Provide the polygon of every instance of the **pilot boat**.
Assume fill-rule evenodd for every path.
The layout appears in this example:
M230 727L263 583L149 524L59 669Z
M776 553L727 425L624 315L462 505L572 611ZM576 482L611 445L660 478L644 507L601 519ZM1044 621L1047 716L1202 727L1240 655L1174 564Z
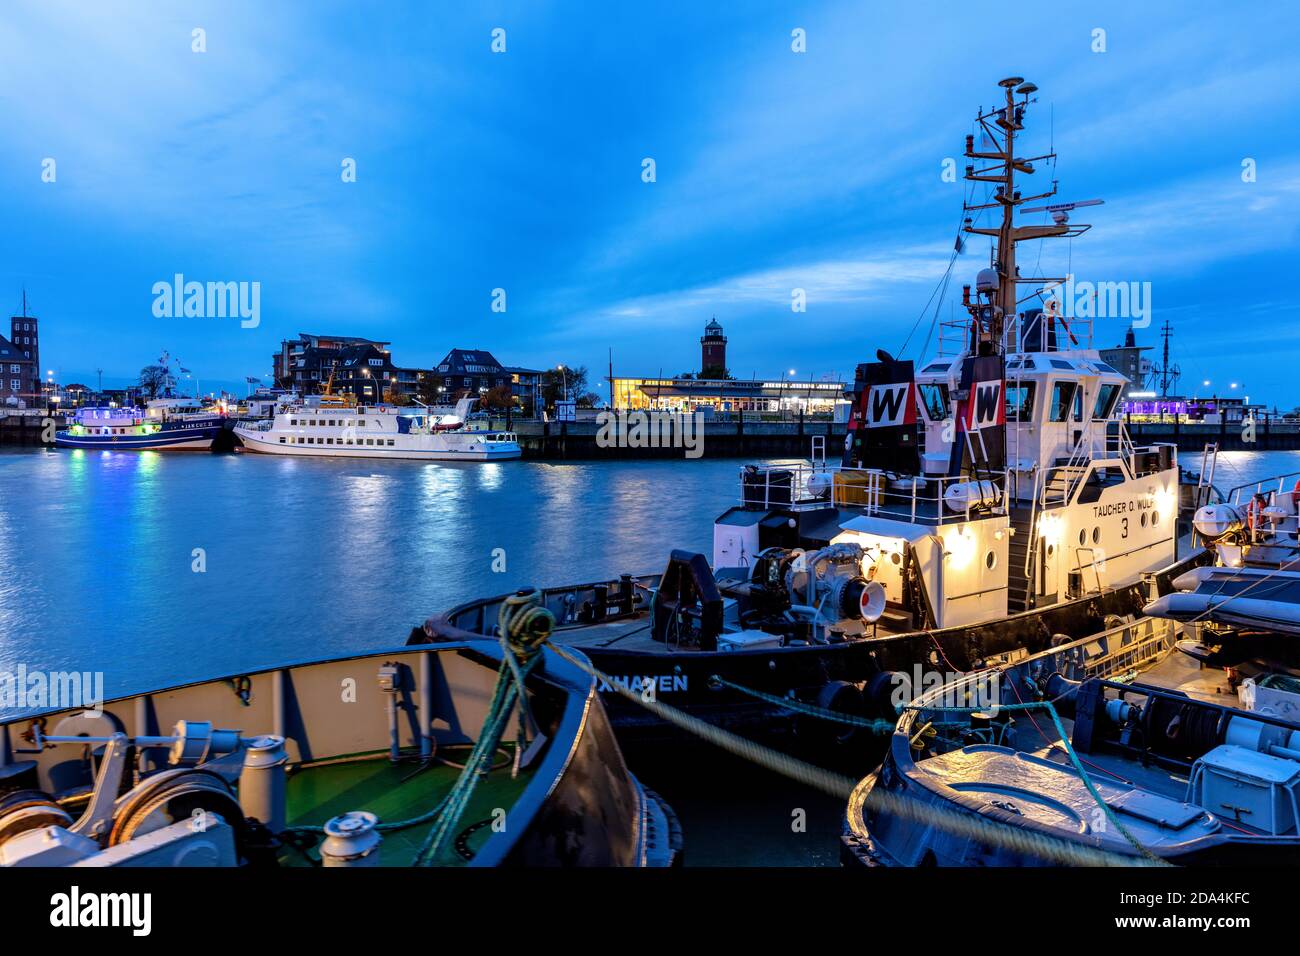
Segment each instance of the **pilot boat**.
M1074 641L1063 636L1057 646L1012 664L961 676L914 699L897 722L883 766L858 784L848 803L841 844L845 863L871 865L1021 866L1054 862L1052 855L1027 852L1026 847L1083 847L1129 863L1272 865L1300 863L1300 651L1295 642L1300 632L1300 563L1296 561L1297 474L1291 474L1229 491L1225 501L1198 509L1193 525L1215 545L1216 564L1186 571L1144 608L1145 616ZM1045 838L1036 844L952 835L952 827L930 825L945 812Z
M508 698L500 710L512 733L485 740L504 667L502 642L480 640L456 645L393 649L233 674L106 701L78 700L73 708L12 712L0 719L0 866L333 867L434 865L659 866L675 863L682 837L671 810L628 771L589 675L546 648L524 675L524 707ZM495 739L501 741L476 773L459 769ZM475 783L452 817L450 795L468 783ZM435 827L445 828L445 841L429 843Z
M300 405L278 409L270 420L240 422L234 430L245 450L258 453L320 457L412 459L452 461L492 461L516 459L522 455L516 434L508 431L479 430L468 427L472 399L462 399L453 412L441 414L424 407L358 406L341 397L310 396Z
M149 401L144 409L133 407L86 407L77 409L67 428L55 433L55 447L116 450L210 450L227 427L228 420L224 413L207 411L195 398L166 397Z
M1005 103L976 117L985 141L966 136L967 180L993 189L986 202L967 199L962 237L990 237L989 263L962 292L962 318L940 326L939 354L920 367L882 352L856 369L848 436L840 459L829 458L822 438L814 438L810 461L744 466L739 477L739 503L715 520L711 553L673 550L662 575L614 575L601 582L544 589L544 600L560 622L554 640L580 648L608 680L654 695L707 719L756 732L791 727L818 740L845 741L855 728L820 719L827 710L852 718L894 720L902 685L919 666L952 674L1048 648L1053 634L1097 632L1110 615L1140 613L1152 581L1164 588L1186 565L1176 564L1180 469L1174 444L1134 445L1117 408L1126 379L1091 346L1091 319L1068 319L1049 296L1041 308L1020 308L1033 291L1047 297L1065 278L1021 275L1016 246L1030 240L1078 237L1090 227L1069 221L1075 203L1046 206L1051 223L1018 223L1022 205L1054 196L1057 184L1034 196L1022 195L1017 180L1054 155L1019 157L1015 146L1036 87L1015 76L999 83ZM460 640L491 632L502 597L461 604L414 629L412 641ZM607 699L611 717L627 731L659 732L664 723L620 696ZM1001 221L981 224L988 210L998 211Z

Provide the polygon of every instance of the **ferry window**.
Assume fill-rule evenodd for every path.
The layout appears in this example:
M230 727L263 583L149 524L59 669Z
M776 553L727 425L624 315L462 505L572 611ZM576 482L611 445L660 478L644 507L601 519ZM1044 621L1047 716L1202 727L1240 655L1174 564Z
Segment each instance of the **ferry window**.
M1083 421L1083 389L1080 387L1075 390L1075 396L1072 413L1072 420L1078 422Z
M279 443L284 444L286 443L286 438L282 436L279 439Z
M1067 361L1058 359L1050 359L1050 363L1054 368L1068 370L1074 369L1071 363Z
M363 418L358 420L358 423L359 427L364 427L367 421Z
M374 444L374 440L369 438L365 440L366 445L371 446L375 445Z
M1019 383L1008 382L1006 386L1006 420L1011 421L1028 421L1032 419L1035 387L1036 383L1031 382Z
M1078 538L1080 547L1086 545L1087 533L1086 529L1081 529Z
M391 447L395 445L395 441L392 439L388 439L387 441L387 445Z
M941 421L946 419L948 415L948 390L946 385L931 383L919 384L919 390L928 418L932 421Z
M1053 384L1051 402L1049 408L1049 422L1065 422L1073 401L1076 384L1071 382L1059 381Z
M1092 533L1092 542L1095 546L1095 544L1099 544L1100 538L1100 530L1099 526L1093 528Z
M1110 418L1120 387L1117 383L1101 384L1099 389L1097 401L1094 408L1093 415L1094 420L1104 420Z

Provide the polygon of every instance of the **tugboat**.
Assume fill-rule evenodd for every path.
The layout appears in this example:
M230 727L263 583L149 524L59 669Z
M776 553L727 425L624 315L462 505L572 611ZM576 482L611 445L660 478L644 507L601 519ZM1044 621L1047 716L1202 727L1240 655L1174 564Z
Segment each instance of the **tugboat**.
M345 457L463 461L496 461L520 458L522 453L515 434L507 431L474 430L467 427L470 409L475 399L462 399L451 413L418 406L419 410L390 406L357 406L351 396L333 396L328 382L324 395L310 396L300 405L279 408L270 420L242 422L234 429L245 450L258 453L320 457Z
M522 671L523 696L500 696L517 646L482 640L434 647L402 648L236 674L67 709L26 713L0 721L0 866L331 867L436 865L665 866L677 861L682 835L670 808L629 774L589 675L540 645L515 662Z
M1175 578L1172 591L1147 604L1144 617L1058 646L1011 665L960 677L913 700L896 725L885 763L857 786L849 802L842 841L842 860L853 865L1024 866L1052 861L1019 848L1033 844L972 839L927 824L927 808L1009 826L1065 845L1103 851L1125 863L1294 865L1300 861L1300 649L1300 567L1295 546L1300 494L1293 474L1229 492L1228 501L1199 509L1194 524L1216 544L1217 566L1196 568Z
M1117 407L1127 380L1092 348L1090 319L1067 319L1048 294L1066 279L1021 275L1016 249L1022 241L1078 237L1090 227L1070 222L1070 211L1099 201L1044 206L1052 222L1022 225L1016 218L1024 204L1054 197L1057 184L1034 196L1023 195L1016 180L1056 156L1018 157L1015 146L1036 87L1016 76L1000 82L1003 104L976 117L984 141L966 136L967 181L993 190L985 202L968 197L962 237L990 236L990 263L962 293L964 318L940 327L938 355L919 369L882 351L855 371L848 437L840 462L829 461L815 438L812 461L742 468L739 503L715 521L711 559L693 551L672 551L665 573L546 589L542 598L560 622L554 639L581 649L608 678L735 729L764 732L782 727L838 741L852 735L817 714L894 720L900 688L920 666L956 673L1046 649L1056 634L1097 632L1109 616L1140 613L1150 578L1166 587L1175 573L1180 472L1174 444L1133 445ZM502 597L463 604L413 630L412 641L461 640L490 633ZM633 704L612 695L606 703L617 727L654 734L665 725ZM981 224L988 210L1000 212L1000 221ZM1022 308L1037 292L1043 307Z

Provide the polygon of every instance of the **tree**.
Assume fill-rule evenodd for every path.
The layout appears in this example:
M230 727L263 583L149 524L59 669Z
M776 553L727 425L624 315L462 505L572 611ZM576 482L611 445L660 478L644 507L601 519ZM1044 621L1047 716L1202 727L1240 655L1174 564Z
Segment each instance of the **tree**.
M730 380L734 378L727 367L714 365L704 368L700 373L698 378L708 380Z
M417 386L417 398L426 405L440 405L445 403L445 395L439 392L445 381L444 377L432 372L424 373Z
M395 383L391 383L385 390L383 396L384 403L397 406L408 406L412 404L410 396Z
M513 396L511 388L506 385L500 385L490 389L483 395L481 403L484 408L494 410L505 410L511 407L513 403Z
M150 365L142 368L139 378L139 385L147 392L149 399L154 399L158 397L159 392L164 390L169 383L170 375L167 367L160 365Z
M601 401L601 397L598 394L588 391L579 396L576 401L576 407L587 408L596 408Z
M557 401L582 394L586 388L588 371L584 366L571 367L565 365L545 371L541 377L541 390L544 406L548 409L553 409Z

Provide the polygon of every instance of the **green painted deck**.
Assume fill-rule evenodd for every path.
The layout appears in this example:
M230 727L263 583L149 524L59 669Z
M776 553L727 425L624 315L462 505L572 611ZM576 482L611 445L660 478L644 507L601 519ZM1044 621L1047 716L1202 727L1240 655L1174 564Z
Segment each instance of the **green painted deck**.
M403 782L418 766L415 762L391 763L384 752L372 759L310 767L290 773L287 790L287 821L289 826L321 826L331 818L348 811L370 811L378 816L381 824L417 817L432 808L451 790L461 770L437 762ZM482 777L457 827L457 836L478 823L492 819L495 808L506 810L506 826L510 825L510 811L532 776L527 770L513 779L508 765ZM434 823L430 822L382 834L381 866L409 866ZM476 852L493 833L490 824L473 829L466 841L470 852ZM299 866L309 865L302 852L287 846L280 855L282 865ZM453 848L458 839L453 837L452 846L435 862L439 865L463 865L468 861ZM463 760L469 749L457 749L449 759ZM313 862L320 860L315 848L308 851Z

